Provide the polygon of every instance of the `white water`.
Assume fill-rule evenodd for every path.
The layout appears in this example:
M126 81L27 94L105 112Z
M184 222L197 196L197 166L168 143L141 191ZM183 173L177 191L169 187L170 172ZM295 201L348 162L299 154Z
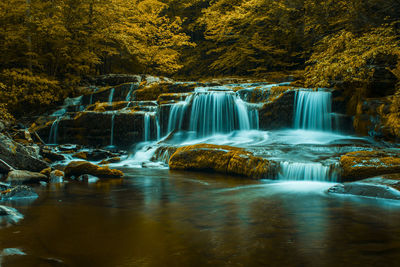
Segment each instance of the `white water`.
M201 137L208 136L219 133L228 133L237 130L247 130L254 129L256 125L251 125L250 114L245 104L234 92L228 91L206 91L195 93L193 100L189 125L189 130L195 132L197 136Z
M176 130L182 130L182 126L184 117L186 113L186 111L191 101L192 97L193 96L188 96L185 101L182 101L175 104L171 106L171 109L169 115L168 125L167 134L168 134Z
M324 131L332 131L331 101L331 92L319 91L297 91L296 94L296 102L294 118L294 128L299 129L315 130Z
M167 136L162 140L158 137L159 142L145 143L129 161L137 165L141 162L147 166L158 146L166 143L172 145L182 146L203 143L241 147L254 152L256 156L260 156L277 162L280 167L276 179L285 180L300 180L333 182L338 180L335 159L331 160L329 164L325 165L317 161L333 157L340 153L334 144L348 143L360 138L342 135L332 131L331 93L322 91L300 91L296 92L294 115L294 129L271 131L258 131L258 108L263 105L255 105L244 102L239 95L225 86L209 88L197 88L194 94L190 95L186 99L171 106L168 124L168 134L175 132L172 136ZM149 141L151 117L146 114L144 122L144 129L145 141ZM156 155L160 161L167 162L166 155ZM158 123L157 116L154 123Z
M131 101L132 91L133 93L134 84L132 83L129 91L127 95L126 96L125 100L127 101Z
M146 142L150 140L151 128L150 129L151 118L149 113L145 113L144 116L144 141Z
M114 93L115 89L113 87L110 91L109 98L108 99L108 103L111 104L112 104L113 100Z
M325 166L320 163L309 162L305 163L299 162L280 162L280 171L278 175L278 180L306 180L327 181L334 182L337 180L337 176L330 166Z
M51 127L49 137L48 144L57 144L58 127L60 121L62 117L58 117L53 123Z

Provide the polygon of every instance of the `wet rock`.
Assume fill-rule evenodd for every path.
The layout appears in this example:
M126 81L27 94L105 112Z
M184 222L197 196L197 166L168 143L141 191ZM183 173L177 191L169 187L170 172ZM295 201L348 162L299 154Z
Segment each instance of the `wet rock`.
M100 162L99 165L104 165L114 163L120 162L121 160L121 158L119 157L112 157L114 158L109 158Z
M341 184L338 184L328 189L328 193L339 194L349 194L358 196L362 196L378 198L392 199L396 200L400 200L400 176L399 174L395 177L389 175L387 176L383 176L366 179L360 181Z
M40 174L47 175L45 176L49 177L52 170L50 166L49 168L47 168L41 171Z
M384 174L400 173L400 154L394 152L382 151L354 151L346 154L342 156L340 160L340 164L342 168L342 180L357 180Z
M45 146L41 148L40 153L44 159L45 158L46 158L52 161L52 162L65 160L65 156L64 156L53 151L50 148Z
M65 175L63 171L58 170L54 170L50 173L49 177L49 181L52 183L59 183L63 182L64 177Z
M48 177L45 175L40 173L27 171L23 170L14 170L10 172L9 172L7 177L6 180L8 183L15 184L28 184L39 183L42 181L48 181Z
M134 144L143 140L144 113L126 111L113 114L111 113L91 112L81 112L72 118L66 117L59 121L57 142L61 144L66 143L71 143L88 146L99 147L104 147L110 145L110 140L112 121L114 121L114 145L123 148L127 148ZM51 125L46 128L43 128L39 133L43 138L47 138L50 132Z
M151 161L160 161L165 163L168 164L170 157L175 153L178 148L174 146L169 146L165 145L167 146L162 146L158 147L151 159Z
M100 86L114 86L126 83L140 83L142 80L142 76L138 75L122 74L108 74L106 75L101 75L96 77L90 78L89 77L86 81L88 84Z
M185 101L185 99L192 93L168 93L166 94L162 94L158 96L157 102L159 105L166 104L170 104L178 102Z
M283 128L288 128L293 126L293 119L295 103L295 91L286 91L271 99L269 103L265 104L259 111L259 128L265 130Z
M19 186L12 187L0 192L0 200L8 200L13 199L13 200L17 199L26 198L37 198L38 196L37 194L31 187L23 185L17 185Z
M6 162L0 159L0 173L6 174L11 171L15 169Z
M156 100L158 99L160 95L170 93L188 93L193 92L195 87L196 87L196 84L190 83L174 83L162 82L164 83L160 83L152 84L136 91L135 92L133 98L138 101L151 100Z
M223 146L204 144L200 144L198 145L189 146L178 148L177 150L171 157L169 161L170 169L177 170L186 170L203 171L224 173L256 179L265 178L269 177L274 170L274 163L262 158L253 156L251 153L239 148L227 146Z
M77 179L78 181L83 182L91 183L95 183L100 180L99 179L98 177L91 175L86 174L79 176Z
M69 163L66 167L64 171L66 177L70 177L73 176L78 177L84 174L87 174L95 176L102 178L119 178L123 177L123 173L119 170L113 169L108 168L108 166L102 167L99 166L86 161L74 161Z
M0 159L7 163L15 169L23 169L33 171L40 171L48 166L48 164L39 158L39 146L29 146L27 147L15 142L6 136L0 133Z

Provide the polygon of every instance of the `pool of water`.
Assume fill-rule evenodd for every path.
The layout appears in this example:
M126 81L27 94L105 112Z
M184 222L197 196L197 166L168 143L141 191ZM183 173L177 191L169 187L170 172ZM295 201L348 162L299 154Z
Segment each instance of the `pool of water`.
M377 199L330 195L325 192L332 184L315 182L251 181L222 175L171 171L163 169L124 169L127 176L124 180L118 180L88 184L76 183L56 184L34 188L39 194L39 198L31 202L2 203L15 208L25 216L23 220L0 227L0 266L6 266L384 266L397 265L400 259L400 203L393 201L385 201ZM19 253L3 253L14 249Z

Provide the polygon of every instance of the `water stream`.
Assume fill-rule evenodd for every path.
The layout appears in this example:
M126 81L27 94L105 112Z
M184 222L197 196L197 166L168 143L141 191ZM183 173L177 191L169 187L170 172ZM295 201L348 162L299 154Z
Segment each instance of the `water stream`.
M0 251L21 251L20 255L8 255L4 252L0 259L2 266L227 266L309 266L313 267L358 266L396 266L400 259L400 205L395 202L364 198L331 196L324 191L333 184L318 182L291 182L242 180L224 175L184 172L173 172L166 170L124 168L126 175L123 181L101 181L91 184L73 182L60 185L34 188L41 196L36 202L13 204L26 218L5 228L0 226Z

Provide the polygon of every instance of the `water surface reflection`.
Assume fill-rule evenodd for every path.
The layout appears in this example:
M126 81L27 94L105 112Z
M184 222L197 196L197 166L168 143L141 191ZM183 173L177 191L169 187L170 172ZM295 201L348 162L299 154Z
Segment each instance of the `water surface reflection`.
M26 255L5 256L2 260L4 266L205 266L384 266L398 263L400 259L400 206L394 202L363 198L330 196L323 192L332 184L323 183L255 181L226 177L219 175L182 172L171 172L164 170L129 169L124 171L130 176L123 180L90 184L69 183L64 185L36 188L40 196L34 203L12 205L26 217L15 225L0 229L0 251L6 248L20 248Z

